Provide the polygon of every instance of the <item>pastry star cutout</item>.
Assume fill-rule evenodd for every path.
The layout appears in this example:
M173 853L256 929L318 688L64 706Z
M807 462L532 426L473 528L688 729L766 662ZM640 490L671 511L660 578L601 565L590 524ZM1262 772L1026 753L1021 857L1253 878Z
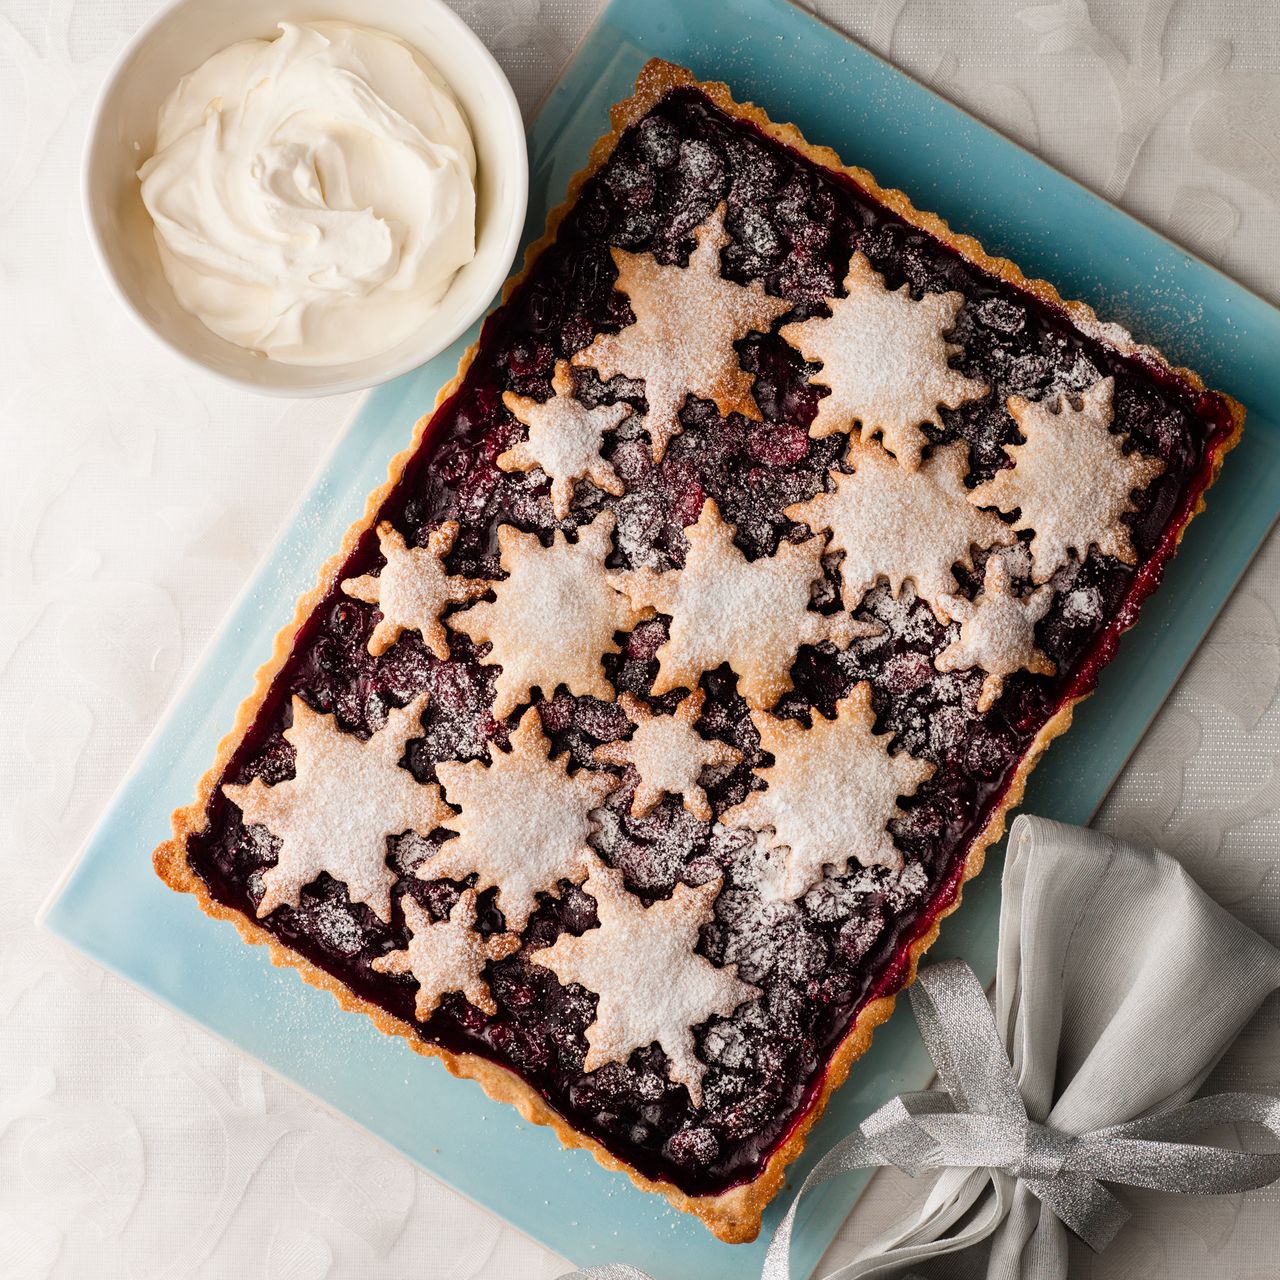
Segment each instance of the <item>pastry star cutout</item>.
M463 879L477 872L477 891L498 886L497 902L511 931L521 931L535 908L538 891L552 892L562 878L581 884L597 860L587 838L597 827L589 815L619 783L614 775L582 769L570 777L565 756L552 761L537 709L529 707L511 737L507 754L491 746L491 765L477 761L438 763L437 774L447 797L462 813L448 815L439 824L459 833L419 866L417 876L423 879Z
M834 490L787 508L784 514L818 532L830 531L830 550L842 552L842 596L845 607L854 610L880 577L886 578L896 598L907 578L914 581L917 593L936 609L939 597L958 589L952 566L958 562L972 569L972 547L1008 546L1016 539L1012 530L994 515L973 507L963 482L967 469L967 445L959 441L935 450L914 472L904 469L876 444L852 445L846 462L855 468L853 474L833 472Z
M493 584L485 580L449 576L443 565L444 558L452 548L460 527L457 522L447 521L430 534L427 548L411 548L388 521L378 525L379 548L386 561L380 575L367 575L343 581L342 590L351 597L378 606L383 615L369 639L368 650L374 657L386 651L404 631L419 631L426 646L442 662L449 658L449 645L441 614L450 604L471 601L486 593Z
M411 975L418 983L414 1016L423 1023L429 1019L446 993L461 992L473 1005L492 1017L498 1010L483 975L486 962L504 959L520 947L519 937L509 933L486 938L476 931L476 891L464 890L446 920L437 922L408 894L401 899L410 938L406 949L387 953L372 960L372 969L383 974Z
M610 404L589 408L575 398L569 363L559 361L552 379L553 397L544 403L505 391L502 400L513 417L528 428L528 438L497 457L497 466L504 471L528 471L539 467L551 481L551 497L555 518L564 520L570 512L575 481L587 477L598 488L617 497L624 493L624 486L611 464L599 456L602 434L614 429L634 411L626 404Z
M681 795L685 809L700 821L710 821L712 809L698 780L704 768L738 764L743 758L740 751L724 742L702 738L693 727L700 714L705 696L697 689L682 700L671 715L656 715L642 700L629 693L622 693L618 702L636 728L630 739L606 744L596 748L595 759L601 763L635 767L639 777L630 810L639 819L653 812L665 794Z
M793 307L789 301L768 295L757 281L746 287L720 277L720 251L731 242L723 227L723 204L694 232L695 246L686 268L659 263L651 254L633 254L616 248L610 249L618 274L616 288L628 297L637 320L616 334L599 334L590 346L573 356L573 364L594 367L604 381L618 375L644 380L647 409L643 421L650 437L654 462L660 462L671 439L682 430L677 416L689 394L714 402L722 415L736 412L757 420L761 416L753 398L754 376L743 370L733 343L754 331L767 331L775 320Z
M775 765L756 771L768 785L722 815L724 825L773 831L767 847L784 849L783 896L795 900L822 878L824 865L843 873L854 858L864 866L902 867L902 857L886 827L899 814L897 799L911 795L934 771L933 765L904 753L888 754L889 734L875 735L869 683L862 681L838 704L833 721L814 713L812 728L806 729L799 722L756 713L753 717L761 735L761 749L775 756Z
M1032 540L1032 581L1047 582L1073 551L1083 560L1091 546L1130 565L1138 558L1121 514L1133 510L1133 490L1144 489L1166 468L1159 458L1124 452L1124 437L1110 431L1115 378L1102 378L1084 393L1077 409L1065 395L1034 403L1013 395L1005 402L1028 443L1006 445L1014 464L969 492L970 503L1020 512L1013 529L1032 529L1036 534Z
M844 284L846 296L826 299L832 314L785 325L779 334L799 350L806 360L823 365L811 382L831 389L821 401L809 433L816 438L859 428L863 442L879 433L885 448L910 470L918 466L926 437L919 425L927 421L940 426L939 406L951 408L988 394L988 385L950 368L949 362L962 348L945 340L965 300L959 292L930 293L915 301L905 284L892 292L861 251L854 252Z
M453 817L435 784L421 784L399 764L408 741L423 734L420 718L428 700L425 693L403 708L389 710L385 726L364 740L340 730L333 716L314 712L299 697L293 697L293 722L283 735L296 750L295 777L269 786L257 777L246 785L225 785L222 792L241 809L245 824L262 824L281 842L278 863L262 872L264 892L256 912L260 919L282 904L297 907L301 890L324 872L345 884L351 902L364 902L385 924L390 922L390 893L396 874L387 864L387 838L412 831L424 836Z
M660 572L645 568L611 575L609 581L635 602L671 616L669 639L656 651L660 666L652 689L656 696L682 686L695 687L701 674L727 661L739 677L739 691L752 706L771 707L791 685L790 669L800 646L828 641L843 649L855 638L879 633L877 628L842 614L827 617L809 608L812 583L819 577L826 539L814 536L799 544L782 541L774 555L749 561L733 541L733 527L722 519L714 500L707 499L696 524L684 530L689 546L683 569Z
M970 492L970 500L977 505L1020 512L1012 528L1031 531L1032 575L1034 582L1046 582L1074 550L1083 561L1091 546L1129 565L1137 560L1130 533L1120 516L1133 509L1132 493L1145 488L1165 469L1163 461L1136 453L1123 453L1124 436L1111 433L1113 378L1103 378L1083 393L1079 410L1065 396L1034 403L1013 395L1006 403L1026 443L1006 446L1014 464Z
M992 555L986 565L982 594L974 601L947 595L938 601L947 618L961 622L960 637L938 655L935 664L939 671L946 672L980 667L987 672L977 706L980 713L991 709L1003 691L1003 678L1021 670L1052 676L1056 670L1055 664L1036 646L1035 627L1049 609L1054 590L1044 585L1023 600L1011 588L1008 564L1002 555Z
M505 580L489 584L497 600L481 603L451 617L450 625L475 641L491 643L488 661L502 667L496 682L495 716L507 716L538 687L549 698L561 683L573 694L612 701L615 693L605 674L601 655L620 651L614 640L615 632L631 630L645 616L609 585L603 563L610 552L614 515L604 511L590 524L579 529L576 543L570 543L563 531L555 531L552 546L544 549L537 536L503 524L497 532Z
M624 887L622 874L598 862L583 889L596 900L599 925L578 937L564 932L551 947L530 953L529 960L552 970L562 983L576 983L598 996L595 1018L585 1033L589 1049L583 1066L588 1073L611 1061L625 1062L632 1051L658 1042L670 1062L670 1080L686 1085L694 1107L701 1106L705 1065L696 1055L693 1029L715 1015L728 1016L742 1004L759 996L759 990L736 977L736 964L719 968L695 951L701 927L710 921L721 881L692 888L678 882L671 898L646 907Z

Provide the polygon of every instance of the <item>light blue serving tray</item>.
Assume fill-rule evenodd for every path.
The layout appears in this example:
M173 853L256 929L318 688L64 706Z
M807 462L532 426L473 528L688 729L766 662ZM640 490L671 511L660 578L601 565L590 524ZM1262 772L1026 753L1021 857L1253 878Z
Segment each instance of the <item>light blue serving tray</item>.
M1004 255L1156 344L1247 404L1247 430L1157 594L1065 740L1056 744L1031 781L1025 805L1039 814L1087 823L1280 511L1280 312L784 0L612 0L576 53L530 129L531 189L527 238L537 235L597 136L608 128L608 105L625 96L645 59L660 55L718 80L837 151ZM150 852L169 832L169 813L187 802L294 604L354 518L475 334L468 334L437 360L370 394L152 737L42 917L45 925L97 961L384 1139L440 1179L580 1265L626 1260L661 1279L731 1280L758 1274L765 1246L789 1196L777 1197L755 1245L728 1246L581 1152L566 1152L553 1137L373 1028L239 940L232 927L202 916L192 898L172 893L151 873ZM896 1091L923 1087L932 1072L908 1013L901 1007L836 1097L792 1173L793 1186L822 1152ZM986 980L993 974L1000 859L991 859L932 954L965 956ZM794 1276L809 1275L866 1180L853 1175L812 1195L798 1221Z

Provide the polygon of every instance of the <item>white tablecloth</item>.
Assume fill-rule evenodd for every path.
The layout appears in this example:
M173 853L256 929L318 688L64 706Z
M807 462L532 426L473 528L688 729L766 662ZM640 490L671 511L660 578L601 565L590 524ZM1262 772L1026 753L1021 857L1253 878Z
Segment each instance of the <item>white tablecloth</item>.
M97 274L81 224L76 173L88 110L113 52L155 7L154 0L0 0L0 852L0 1278L260 1277L282 1280L411 1275L420 1280L559 1276L565 1264L33 928L31 919L356 401L283 404L235 393L185 368L126 321ZM1031 6L1015 0L829 0L814 7L897 63L1275 301L1280 301L1280 10L1275 0L1081 0ZM1104 828L1157 841L1186 860L1209 890L1280 943L1280 543L1272 538L1116 788L1100 820ZM1135 1221L1104 1256L1079 1259L1080 1277L1274 1277L1280 1192L1237 1198L1176 1201L1140 1196ZM528 110L569 53L595 6L593 0L459 0L457 7L500 57ZM1280 1088L1280 1006L1259 1017L1219 1072L1218 1085ZM846 1256L919 1193L904 1177L880 1175L845 1227L831 1257Z

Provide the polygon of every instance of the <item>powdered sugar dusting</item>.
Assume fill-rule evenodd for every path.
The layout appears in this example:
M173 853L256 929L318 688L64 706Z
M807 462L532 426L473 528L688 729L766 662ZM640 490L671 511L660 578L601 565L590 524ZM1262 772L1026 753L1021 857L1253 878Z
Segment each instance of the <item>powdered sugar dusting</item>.
M419 631L427 648L441 661L449 658L449 644L441 615L449 605L475 600L492 586L487 580L449 576L443 560L453 545L459 529L457 522L447 522L430 534L427 548L409 548L400 534L387 521L378 526L379 545L386 562L379 575L367 575L342 582L342 591L355 599L378 606L383 616L369 637L368 651L376 656L386 651L404 631Z
M544 403L506 391L502 398L509 412L528 429L528 438L497 457L496 464L505 471L525 471L538 468L550 478L552 506L557 519L563 520L570 514L575 482L585 477L601 490L618 497L625 491L621 478L600 453L603 434L616 428L632 411L628 404L605 404L590 409L575 398L570 366L564 360L558 363L552 380L553 396Z
M833 721L815 715L812 728L765 714L755 716L763 749L775 757L775 765L757 770L767 786L724 814L722 821L772 831L771 846L786 848L785 894L789 899L799 897L822 876L825 865L841 871L854 859L866 865L900 866L903 860L886 827L897 812L897 799L910 794L935 771L932 765L903 753L892 755L887 751L890 735L874 735L869 685L863 681L839 704Z
M1114 378L1101 379L1085 392L1077 409L1066 395L1034 403L1012 396L1007 405L1027 441L1007 448L1015 466L998 472L992 480L971 491L970 498L976 504L1019 513L1013 528L1034 531L1031 543L1034 581L1046 582L1074 550L1082 560L1091 547L1129 564L1137 558L1128 528L1120 517L1133 509L1132 493L1145 487L1164 470L1164 462L1136 452L1124 453L1124 437L1111 432Z
M581 771L570 777L564 757L553 760L536 708L529 708L512 734L510 752L491 751L491 764L442 762L436 768L447 799L462 810L440 823L459 833L417 869L419 879L463 879L477 873L477 888L498 887L498 903L511 930L522 930L536 905L537 892L552 892L561 878L580 883L588 874L596 858L587 841L595 826L589 815L618 783L610 774Z
M940 595L957 589L952 567L958 562L972 569L972 549L1011 544L1014 532L995 515L976 509L968 500L963 480L967 470L967 445L959 442L939 448L913 472L904 468L875 444L851 447L847 462L853 473L833 472L834 490L786 509L786 514L818 531L830 531L830 549L844 553L841 570L843 600L847 608L855 609L880 576L886 578L895 597L907 580L913 581L919 595L935 605Z
M575 694L612 699L613 691L600 660L603 654L618 651L614 633L632 629L644 616L607 582L603 563L610 550L614 516L606 511L578 530L578 542L570 543L563 532L556 531L551 548L544 548L535 534L526 534L510 525L502 525L498 534L505 580L494 585L495 602L482 602L452 617L451 625L475 641L491 643L490 661L500 665L494 714L504 718L538 687L549 697L561 683Z
M384 923L390 921L390 891L396 875L387 862L387 838L411 830L427 835L451 815L436 786L419 784L399 763L409 739L421 734L420 718L427 701L424 694L406 707L389 711L385 726L366 741L341 731L332 716L315 714L300 698L293 698L293 724L283 735L296 751L295 776L269 787L258 777L246 785L225 785L224 794L241 809L246 823L264 825L279 841L278 863L262 873L263 893L256 912L261 918L282 904L297 906L301 890L325 871L346 885L351 902L365 902Z
M309 912L308 919L315 931L316 937L324 947L341 955L352 956L359 952L365 944L365 933L361 926L344 904L331 898L319 898Z
M916 301L906 285L890 292L863 252L854 252L844 284L845 297L826 299L832 314L784 326L780 335L800 350L806 360L823 365L812 381L831 390L820 402L811 430L815 436L853 431L856 425L864 442L879 434L887 450L905 467L916 468L927 438L919 426L926 421L940 426L939 405L951 408L988 394L988 385L950 368L949 362L961 349L946 339L965 300L960 292L928 293Z
M987 674L978 705L979 711L987 711L1001 695L1004 678L1020 670L1052 675L1057 666L1036 646L1035 626L1047 613L1054 593L1051 587L1043 586L1024 599L1014 594L1006 558L997 554L987 560L982 594L975 601L953 596L941 596L939 603L945 614L961 623L960 636L936 657L936 668L943 673L980 666Z
M680 431L678 414L689 394L713 401L723 414L735 412L760 417L751 395L753 378L741 368L733 343L753 330L765 330L792 305L784 299L769 296L758 283L744 287L721 277L719 252L730 242L723 225L723 205L694 232L696 245L687 268L662 264L650 255L637 255L615 248L611 251L618 271L618 289L630 299L636 321L616 334L601 334L573 362L595 368L605 380L620 375L644 380L647 411L644 417L655 460L661 459L671 438Z
M696 1054L693 1030L713 1016L730 1014L743 1002L755 999L760 991L737 978L734 965L718 968L695 951L701 928L711 920L711 907L720 889L719 880L696 888L677 884L671 898L646 908L626 888L621 874L597 863L583 888L596 900L599 926L577 937L564 933L551 947L531 953L530 961L553 970L563 983L575 982L598 995L596 1015L587 1032L589 1050L584 1066L589 1072L608 1062L624 1061L632 1051L657 1042L669 1058L671 1080L685 1084L695 1107L702 1104L701 1082L707 1067Z
M659 671L653 687L655 695L696 684L701 673L728 661L739 678L739 691L753 706L770 707L790 685L789 669L800 646L827 641L843 649L856 636L872 635L876 629L845 614L823 616L810 608L811 586L820 576L824 539L780 544L775 555L749 562L733 541L732 527L722 520L715 502L708 499L696 524L686 531L689 549L683 569L658 573L646 568L615 575L609 579L637 605L648 606L672 617L669 639L658 651Z
M1063 615L1073 623L1085 623L1096 622L1101 615L1102 605L1100 593L1095 588L1074 589L1066 593L1062 602Z
M459 897L446 920L436 921L410 896L403 897L402 903L409 940L406 949L390 952L373 960L372 968L378 972L412 977L418 984L414 1013L420 1022L430 1017L446 993L461 992L474 1006L491 1015L497 1010L484 974L486 963L504 958L520 948L519 938L513 934L491 935L486 938L476 931L476 893L466 889Z

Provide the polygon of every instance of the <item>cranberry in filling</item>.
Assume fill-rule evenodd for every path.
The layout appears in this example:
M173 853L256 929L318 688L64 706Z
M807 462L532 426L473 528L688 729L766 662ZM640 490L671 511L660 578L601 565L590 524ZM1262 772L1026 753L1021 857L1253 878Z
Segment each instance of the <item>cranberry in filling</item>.
M697 820L671 795L643 819L631 816L628 785L609 796L595 847L646 901L669 896L677 882L725 881L701 950L761 989L763 997L703 1027L698 1048L708 1067L700 1109L671 1081L657 1046L587 1074L582 1068L595 998L524 958L568 930L578 934L596 924L594 900L567 882L530 917L520 951L492 967L493 1016L449 995L418 1033L435 1045L492 1059L515 1071L572 1123L644 1172L694 1193L715 1193L754 1176L815 1097L826 1064L865 1002L901 982L909 946L953 899L965 857L1038 732L1064 702L1088 690L1172 551L1173 535L1209 479L1209 449L1231 431L1227 406L1140 356L1124 355L1073 328L1065 313L986 273L868 197L859 187L724 114L696 90L674 91L625 134L510 301L486 321L477 355L379 513L414 547L446 518L462 525L447 564L455 575L498 577L497 527L504 522L548 537L557 524L542 473L502 471L495 460L522 437L501 393L548 398L554 364L633 319L627 299L615 291L610 245L685 263L694 231L722 201L732 242L721 255L725 275L791 301L790 322L819 314L858 249L892 287L964 295L953 340L964 349L955 367L991 385L992 395L943 412L932 444L962 439L970 445L970 486L991 478L1019 438L1004 399L1081 391L1104 375L1115 379L1115 426L1166 466L1130 517L1137 567L1094 553L1057 573L1053 603L1036 634L1058 675L1013 674L995 707L979 713L980 671L941 673L933 666L950 633L922 602L875 588L857 611L884 631L843 651L802 648L778 716L829 715L858 680L871 682L877 731L936 768L892 827L905 864L901 872L854 867L789 904L763 896L753 838ZM821 491L846 446L845 437L808 438L821 390L776 327L737 344L764 420L755 422L690 398L678 434L657 466L635 417L610 434L604 450L627 490L617 498L580 482L566 527L571 532L607 507L616 513L615 568L671 568L684 554L682 531L712 497L750 558L799 533L782 510ZM405 763L421 782L433 781L438 761L486 759L520 717L493 719L494 671L456 630L449 661L438 661L411 632L376 658L366 649L376 612L334 589L312 613L220 782L281 781L293 773L293 750L283 738L294 694L360 736L379 726L385 709L431 690L422 737L409 742ZM372 969L373 959L406 943L398 906L388 927L325 874L292 907L280 906L262 923L276 937L377 1006L412 1022L414 983ZM248 826L218 787L209 803L207 829L189 838L188 859L218 901L252 916L276 848L265 828ZM730 670L704 674L700 732L738 747L745 760L706 781L715 814L743 801L762 754ZM595 768L594 748L629 731L618 706L544 689L543 728L577 768ZM661 617L628 633L605 667L617 690L649 695L667 625ZM437 919L447 916L464 885L414 877L441 834L392 841L398 884ZM577 372L577 394L586 404L643 403L643 385ZM377 572L382 560L371 528L337 577ZM506 927L490 890L478 899L478 927L487 934ZM813 603L824 612L840 608L835 557ZM966 595L979 589L982 562L957 573ZM684 696L678 691L658 701L668 711Z

